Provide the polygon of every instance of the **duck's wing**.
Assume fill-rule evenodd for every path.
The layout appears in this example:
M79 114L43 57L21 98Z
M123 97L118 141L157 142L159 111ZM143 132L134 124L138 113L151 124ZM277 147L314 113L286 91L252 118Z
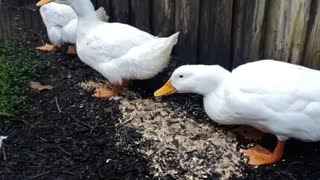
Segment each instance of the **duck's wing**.
M243 95L243 99L247 98L248 101L252 100L259 101L263 105L273 111L294 112L303 112L312 117L317 110L317 115L320 115L320 71L318 71L292 64L270 60L266 60L257 62L245 64L235 69L232 73L232 86L236 89Z
M149 34L131 26L125 24L115 23L104 23L102 22L93 28L84 36L79 38L77 45L80 53L79 55L83 54L83 60L91 60L96 64L104 63L109 61L114 60L126 54L131 48L138 46L156 38ZM81 27L80 31L86 31L86 29Z
M174 46L178 41L178 37L179 33L176 33L166 38L157 38L147 42L139 46L134 47L131 49L124 55L118 58L111 62L103 64L105 72L110 72L115 71L113 72L119 76L111 76L114 77L109 79L116 83L120 82L123 79L140 79L138 80L148 79L153 77L164 69L168 65L170 58L171 53ZM121 70L121 72L118 71Z
M245 119L245 123L268 131L275 134L281 140L285 140L289 138L295 138L307 141L315 141L320 140L320 72L315 70L291 64L274 61L266 60L260 62L250 63L239 67L232 72L230 84L231 89L230 98L228 98L230 107L236 116Z
M77 18L77 16L70 6L65 5L52 2L53 3L50 3L41 7L40 9L40 13L42 18L44 22L47 27L52 26L58 26L62 27L69 23L71 20Z
M72 20L69 23L63 27L62 28L63 32L62 30L61 37L64 43L67 43L76 44L76 36L78 20L77 18Z
M80 59L98 71L113 83L120 83L123 78L138 79L147 78L160 71L166 66L169 59L172 48L177 41L178 33L169 38L161 38L155 37L145 32L128 25L116 23L101 23L99 26L89 32L85 37L77 39L77 47L79 50Z

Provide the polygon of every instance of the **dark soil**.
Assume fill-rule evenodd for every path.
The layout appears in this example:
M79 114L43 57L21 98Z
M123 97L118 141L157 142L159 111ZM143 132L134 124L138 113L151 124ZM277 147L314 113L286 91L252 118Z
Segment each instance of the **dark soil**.
M44 84L49 84L53 86L54 90L43 92L35 92L29 95L28 104L36 108L15 118L19 121L28 122L28 127L22 126L15 124L6 128L1 133L9 136L2 150L0 166L1 178L6 179L94 179L107 179L148 178L149 176L146 160L136 152L128 152L122 148L118 148L115 144L123 138L126 138L127 146L131 146L131 142L140 136L131 129L127 129L125 137L118 132L115 126L120 115L117 102L110 100L98 100L90 97L92 92L87 92L79 88L78 84L84 80L95 80L101 77L78 60L70 57L62 56L58 53L52 54L41 54L37 60L41 66L46 61L53 62L53 68L40 72L40 78L36 80ZM61 111L59 113L58 106Z
M12 179L115 179L150 179L154 176L150 172L148 161L138 150L140 145L134 143L142 137L135 129L119 127L117 125L121 116L118 101L95 99L91 97L92 92L82 89L78 84L88 80L103 82L104 78L75 58L64 54L62 49L61 52L49 54L42 53L35 59L39 64L40 68L39 77L36 81L54 86L54 90L39 92L33 92L29 94L28 102L32 109L24 112L14 118L16 123L10 123L0 131L0 135L9 136L0 152L0 177L5 180ZM248 166L243 162L242 176L234 176L234 179L320 179L320 143L307 143L295 141L289 141L282 161L275 165L256 168ZM137 93L144 98L152 97L153 90L162 85L172 70L177 66L174 62L168 70L151 81L145 81L135 82L129 89ZM178 104L193 103L202 106L202 102L199 96L177 95L163 99L168 102L173 101ZM203 112L195 113L187 112L192 117L202 119L207 119ZM249 142L239 138L240 148L247 149ZM275 141L273 139L264 141L263 145L271 148ZM52 64L52 69L44 66L49 60ZM231 127L219 126L224 129L231 129ZM201 121L198 123L206 123L210 124L214 123ZM120 147L117 142L122 142Z

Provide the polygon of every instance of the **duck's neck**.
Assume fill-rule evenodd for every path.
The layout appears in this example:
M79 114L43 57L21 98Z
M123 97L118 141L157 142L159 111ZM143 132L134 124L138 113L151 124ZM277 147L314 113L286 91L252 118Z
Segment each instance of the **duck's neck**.
M204 76L204 77L200 79L195 83L199 83L194 90L194 92L201 95L206 96L213 93L220 93L220 91L224 89L224 86L225 84L228 80L231 74L230 72L223 68L219 66L214 66L211 71Z
M77 15L78 17L79 22L82 21L93 22L98 21L94 7L90 0L74 0L70 5L73 9Z
M232 114L232 113L229 108L226 104L226 98L228 97L228 93L227 86L228 82L227 78L225 82L215 89L209 93L206 93L203 97L203 101L205 110L209 117L218 123L223 124L236 124L233 120L229 115Z

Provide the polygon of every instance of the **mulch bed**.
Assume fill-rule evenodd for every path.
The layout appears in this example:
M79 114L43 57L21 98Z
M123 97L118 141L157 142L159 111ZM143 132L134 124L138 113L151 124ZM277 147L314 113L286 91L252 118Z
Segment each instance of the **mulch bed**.
M9 136L0 152L0 178L5 179L121 179L143 179L158 178L171 179L191 177L189 171L181 170L182 165L176 162L176 157L163 158L165 165L157 166L152 162L158 162L159 155L146 155L147 151L160 146L146 138L145 130L135 126L136 121L129 125L125 118L130 119L130 124L134 118L128 115L133 111L131 107L135 97L139 97L139 103L149 102L158 103L152 96L153 90L162 85L172 71L177 65L173 62L166 71L151 81L142 81L133 83L123 97L103 100L91 98L92 90L84 89L80 84L85 81L104 82L104 78L76 58L65 55L60 52L50 54L40 53L36 60L40 65L39 79L34 79L44 84L49 84L53 86L53 90L41 92L34 92L29 95L28 102L32 109L21 114L14 119L16 123L9 125L0 131L2 135ZM247 141L229 134L231 127L218 125L209 120L203 111L200 96L176 95L160 100L167 104L168 109L178 112L182 111L185 116L206 128L211 127L221 134L225 133L227 137L237 140L229 142L236 144L237 150L231 157L236 156L237 162L233 165L237 167L236 171L227 171L236 173L227 176L214 171L202 177L210 178L249 179L320 179L320 143L307 143L289 140L283 161L275 165L257 168L246 166L246 158L240 154L242 149L247 149L251 144ZM178 166L177 174L156 172L160 170L173 169ZM219 166L220 160L211 161L207 158L203 166L216 162L212 168ZM272 147L274 139L264 141L262 145ZM53 68L41 68L48 61L52 62ZM123 108L124 101L130 105L130 110ZM189 167L186 163L190 161L186 160L182 162L183 167ZM203 154L200 158L216 157ZM198 136L194 141L201 140ZM159 104L155 109L163 106ZM175 160L169 162L170 158ZM182 118L178 114L177 118Z

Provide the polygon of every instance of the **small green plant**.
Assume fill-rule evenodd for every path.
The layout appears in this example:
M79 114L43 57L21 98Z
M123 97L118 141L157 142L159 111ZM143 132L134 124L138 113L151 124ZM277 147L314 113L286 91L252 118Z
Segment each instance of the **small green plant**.
M32 59L33 55L32 51L28 49L22 48L12 44L8 44L4 45L0 45L0 116L12 116L18 112L22 107L26 99L26 94L28 90L27 85L29 78L35 74L36 70L36 66Z

